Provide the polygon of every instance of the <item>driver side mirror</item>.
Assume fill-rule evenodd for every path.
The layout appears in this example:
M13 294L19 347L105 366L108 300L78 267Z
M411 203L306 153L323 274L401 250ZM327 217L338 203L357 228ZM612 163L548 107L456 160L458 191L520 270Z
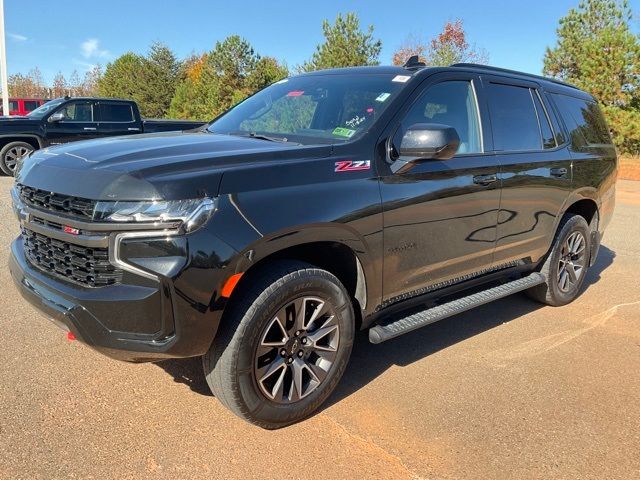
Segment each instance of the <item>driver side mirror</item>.
M393 173L403 173L407 171L417 163L424 160L447 160L453 157L459 149L460 143L460 139L455 128L446 125L438 124L415 124L408 128L401 141L399 152L399 158L390 166Z
M65 119L65 117L64 113L60 112L56 112L49 117L48 122L50 123L54 123L59 122Z

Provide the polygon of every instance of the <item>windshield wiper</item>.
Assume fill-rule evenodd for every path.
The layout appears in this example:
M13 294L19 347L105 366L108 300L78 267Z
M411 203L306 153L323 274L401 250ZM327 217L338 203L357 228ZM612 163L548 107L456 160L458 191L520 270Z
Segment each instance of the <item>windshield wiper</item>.
M254 132L250 132L244 133L235 133L239 136L252 138L269 141L273 142L284 143L290 143L296 145L300 145L299 143L291 142L285 137L275 137Z

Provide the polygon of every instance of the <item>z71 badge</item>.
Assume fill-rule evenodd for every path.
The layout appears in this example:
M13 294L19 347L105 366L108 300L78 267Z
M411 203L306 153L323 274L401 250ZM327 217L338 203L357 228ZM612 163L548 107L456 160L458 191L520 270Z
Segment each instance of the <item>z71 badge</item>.
M335 172L346 172L351 171L370 170L370 160L360 161L355 161L347 160L345 161L341 161L335 162Z

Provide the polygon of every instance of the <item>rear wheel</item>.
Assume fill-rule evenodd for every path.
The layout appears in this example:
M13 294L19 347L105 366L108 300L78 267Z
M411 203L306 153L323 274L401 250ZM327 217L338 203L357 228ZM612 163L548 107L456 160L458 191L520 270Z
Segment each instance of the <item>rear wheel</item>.
M354 319L353 308L349 295L337 278L328 272L300 262L279 262L271 265L251 279L251 283L238 302L229 306L230 310L213 345L202 360L207 381L214 395L226 406L242 418L264 428L278 428L305 418L317 409L334 389L343 374L351 352L354 332Z
M0 169L7 175L14 176L18 161L34 150L33 146L24 142L11 142L0 150Z
M578 215L566 215L560 225L550 252L540 271L546 276L546 283L533 288L527 291L530 297L543 303L554 306L560 306L572 302L579 294L585 279L589 263L591 247L590 240L590 229L585 219Z

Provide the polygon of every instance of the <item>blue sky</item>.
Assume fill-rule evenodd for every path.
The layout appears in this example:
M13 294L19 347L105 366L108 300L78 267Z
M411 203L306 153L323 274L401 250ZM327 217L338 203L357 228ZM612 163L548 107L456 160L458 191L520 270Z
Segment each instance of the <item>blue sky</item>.
M321 23L324 18L334 19L338 12L355 11L364 25L374 24L376 36L383 41L382 64L389 64L393 52L410 33L426 40L438 33L447 20L462 18L470 41L488 52L491 64L540 74L545 47L554 43L557 22L578 0L544 0L533 7L531 2L510 2L498 0L379 0L359 1L319 0L312 2L270 0L217 1L211 0L106 0L96 2L83 0L5 0L8 68L10 73L25 72L38 66L49 83L58 70L68 76L75 68L81 74L97 62L104 65L126 51L145 52L154 40L162 41L171 47L179 57L211 49L215 42L231 34L239 34L250 41L259 54L273 56L293 67L306 61L322 38ZM631 5L635 13L640 13L640 0L632 0ZM637 18L633 29L638 30Z

